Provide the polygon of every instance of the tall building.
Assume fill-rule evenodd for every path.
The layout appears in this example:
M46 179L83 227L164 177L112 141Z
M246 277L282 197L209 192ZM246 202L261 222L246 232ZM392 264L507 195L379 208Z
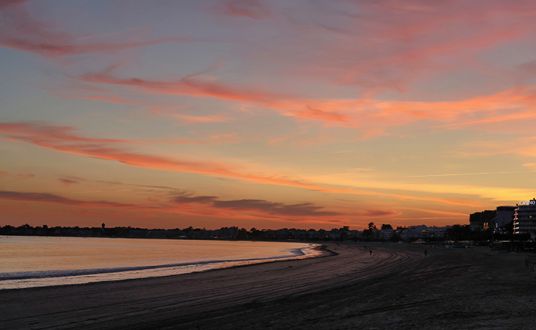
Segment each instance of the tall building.
M493 231L496 233L503 233L512 231L512 222L514 217L514 213L516 208L515 206L499 206L496 210L496 217L492 220L493 226Z
M536 199L532 199L527 203L518 204L514 211L513 226L513 234L529 234L532 236L536 236Z

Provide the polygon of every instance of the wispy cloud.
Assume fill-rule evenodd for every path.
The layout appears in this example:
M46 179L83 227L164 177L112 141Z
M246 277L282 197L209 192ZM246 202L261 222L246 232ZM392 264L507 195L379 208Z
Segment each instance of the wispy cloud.
M78 38L67 32L61 30L53 24L40 21L33 17L25 7L27 1L4 1L0 7L0 17L1 21L0 30L0 46L37 54L48 57L56 57L92 53L109 53L134 48L142 47L164 43L175 42L190 41L186 38L173 37L142 40L133 36L124 36L122 41L113 40L113 41L98 40L96 36L90 37Z
M480 127L490 124L494 125L535 118L534 113L536 102L533 86L519 87L457 100L441 101L414 101L367 99L309 99L251 89L246 89L213 81L205 81L195 77L188 77L174 81L150 80L135 78L118 78L108 71L99 73L82 75L81 79L86 82L117 85L154 93L200 97L205 97L234 102L243 102L274 110L286 116L317 121L361 129L363 136L383 135L389 128L412 124L416 122L433 122L443 125L443 129L459 129L467 127ZM220 118L216 117L204 118L200 117L199 120ZM191 121L196 118L182 117Z
M0 191L0 199L19 201L40 202L56 203L59 204L81 206L103 207L126 208L132 208L137 207L133 204L121 203L115 202L98 200L96 201L88 201L69 198L54 194L50 193L32 192L3 191Z
M234 164L172 158L129 151L122 146L123 143L129 143L129 140L85 137L76 134L72 128L62 126L58 127L32 123L0 123L0 134L16 141L22 141L55 151L117 162L140 168L207 175L217 177L221 177L263 184L292 187L308 190L330 193L364 196L374 196L389 197L404 200L418 200L451 205L467 205L467 201L439 197L404 194L378 190L371 186L364 188L341 185L336 180L332 183L319 183L309 180L303 180L287 176L267 174L260 174ZM384 185L381 190L390 190L391 188Z
M359 87L362 92L375 94L387 91L403 93L413 88L415 83L435 77L441 77L455 71L465 70L475 72L477 60L480 66L485 68L485 75L491 75L495 67L481 60L480 55L493 49L520 40L529 45L535 28L533 2L523 0L507 3L495 0L466 2L450 1L435 3L418 0L402 1L351 1L311 2L292 9L273 2L267 2L272 10L288 17L287 25L275 20L274 24L282 25L281 30L301 42L294 45L288 43L286 39L275 40L271 47L272 61L292 74L335 83ZM503 74L496 79L507 79Z
M0 133L11 139L30 143L45 148L67 153L86 156L100 159L116 161L129 165L144 168L200 174L223 177L266 184L300 187L306 189L321 189L317 185L283 177L249 174L237 168L235 169L229 165L212 162L208 162L180 159L174 159L166 157L145 154L128 151L120 147L119 143L127 143L128 141L120 139L92 138L74 134L72 128L60 126L50 126L32 123L0 123Z
M343 123L348 120L345 114L335 111L329 111L308 105L306 100L299 99L287 95L236 86L215 81L204 80L195 76L187 76L174 81L158 80L151 80L139 78L121 78L114 75L108 70L98 73L90 73L80 76L81 80L87 82L112 85L127 87L153 93L211 98L228 101L240 102L244 102L278 111L285 115L305 119L318 120L328 122Z
M215 196L204 196L178 195L173 200L174 202L180 204L198 203L205 204L209 204L211 207L224 209L257 211L270 214L290 216L335 216L340 214L336 212L324 210L322 207L310 203L288 204L257 199L222 200Z
M272 14L269 8L263 4L261 0L227 0L220 3L215 7L216 11L225 15L237 17L243 17L253 19L263 19L268 17Z
M189 124L205 124L226 122L229 121L229 118L223 115L219 114L186 114L178 112L176 110L159 107L151 106L150 113L158 115L162 115L173 118L181 122Z
M457 173L444 173L428 174L418 175L408 176L408 178L424 178L445 177L453 177L474 176L479 176L496 175L509 174L522 173L518 171L496 171L494 172L479 172Z
M98 138L86 137L76 134L72 127L64 126L55 126L38 123L14 122L0 123L0 133L13 139L31 142L35 144L46 143L46 141L60 141L66 143L85 143L89 144L110 143L123 143L128 141L126 140L120 139Z
M72 185L80 183L80 180L76 178L70 177L61 177L57 179L59 180L58 181L65 185Z

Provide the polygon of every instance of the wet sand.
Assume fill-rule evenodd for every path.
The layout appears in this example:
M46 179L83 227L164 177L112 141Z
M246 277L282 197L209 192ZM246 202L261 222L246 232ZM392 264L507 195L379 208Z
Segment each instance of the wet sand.
M297 261L287 261L168 277L70 286L0 291L0 329L30 328L35 329L81 328L94 329L118 328L141 329L145 328L216 329L254 329L273 328L327 329L460 328L494 328L531 329L536 321L536 284L533 274L526 269L524 255L493 251L486 248L459 249L427 248L429 253L425 258L423 247L409 244L375 244L373 257L359 244L329 244L329 248L338 254L333 256Z

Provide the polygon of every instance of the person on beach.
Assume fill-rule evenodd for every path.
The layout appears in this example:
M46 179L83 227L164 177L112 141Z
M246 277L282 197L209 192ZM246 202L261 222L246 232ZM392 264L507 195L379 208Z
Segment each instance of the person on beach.
M371 248L369 251L370 256L372 256L373 252Z

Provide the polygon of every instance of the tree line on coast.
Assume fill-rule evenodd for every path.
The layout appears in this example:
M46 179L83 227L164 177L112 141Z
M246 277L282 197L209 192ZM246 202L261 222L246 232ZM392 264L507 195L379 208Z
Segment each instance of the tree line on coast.
M235 226L216 229L196 228L191 227L170 229L153 229L129 227L115 227L107 228L104 223L99 227L90 227L34 226L27 225L17 226L6 225L0 228L0 235L41 236L101 237L128 238L155 238L178 239L206 239L282 241L286 240L315 241L407 241L421 240L426 241L462 240L483 241L489 240L491 233L471 231L468 225L457 225L445 227L429 227L425 225L393 228L390 224L384 224L378 229L372 221L365 230L352 230L346 226L329 230L319 229L300 229L292 228L272 229L240 228Z

